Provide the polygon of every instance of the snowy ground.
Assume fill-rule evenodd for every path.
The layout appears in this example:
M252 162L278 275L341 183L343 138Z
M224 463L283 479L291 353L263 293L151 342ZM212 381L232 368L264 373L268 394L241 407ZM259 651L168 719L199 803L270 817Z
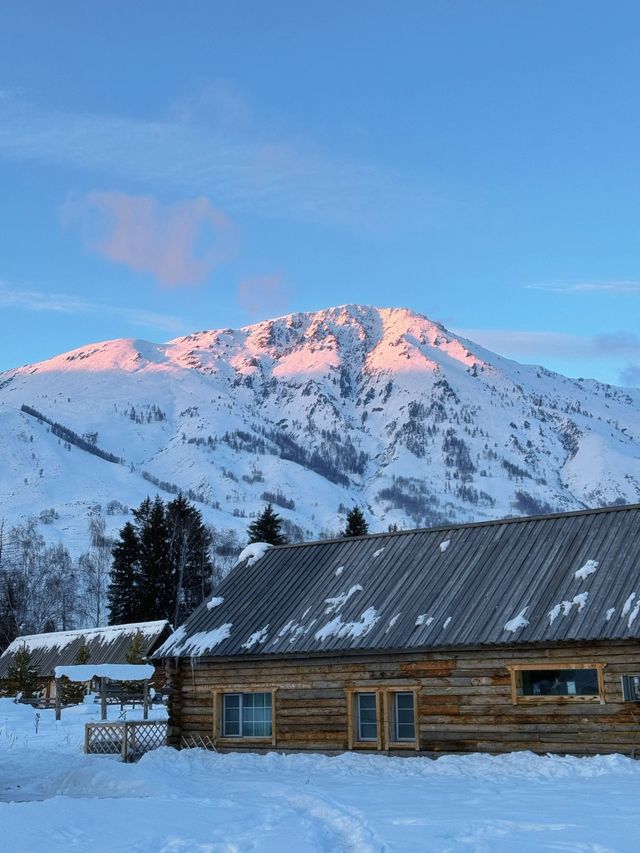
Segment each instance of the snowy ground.
M41 712L39 734L35 733L34 710L0 699L0 844L4 850L55 853L117 851L181 853L248 851L500 851L511 853L533 851L634 851L640 850L640 763L620 756L585 759L537 757L525 752L501 757L481 756L401 759L350 754L334 757L303 755L220 755L197 750L178 752L165 748L147 755L136 765L124 765L110 757L82 755L83 722L95 716L97 708L86 706L63 711L63 720L56 725L51 711Z

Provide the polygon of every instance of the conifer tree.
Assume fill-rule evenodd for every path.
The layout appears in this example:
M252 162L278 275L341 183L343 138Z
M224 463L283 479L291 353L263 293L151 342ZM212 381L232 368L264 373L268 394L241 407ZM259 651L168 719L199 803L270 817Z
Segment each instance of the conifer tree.
M280 545L287 544L287 538L281 531L282 520L278 514L274 512L272 504L268 503L264 510L249 526L247 530L249 543L262 542L268 543L272 545Z
M13 661L8 668L8 672L9 688L12 693L21 693L26 698L31 697L38 685L38 678L37 671L32 665L32 656L27 646L23 644L16 653Z
M126 655L126 662L130 664L142 664L145 660L143 653L144 643L144 636L141 630L137 630L134 636L130 647Z
M181 624L185 617L204 601L209 591L212 568L209 553L211 542L211 535L202 518L200 511L183 496L181 494L167 505L166 511L170 545L170 559L172 567L173 595L174 608L172 618L174 626Z
M139 621L142 617L141 606L141 577L138 536L136 530L131 522L127 522L121 530L117 541L112 551L113 559L110 576L110 583L108 595L109 605L109 624L114 625Z
M359 507L354 506L347 515L346 526L342 536L345 538L366 535L369 529L366 520L362 511Z
M153 501L146 499L138 510L134 511L138 529L141 583L140 594L140 620L166 619L171 620L173 616L174 588L170 555L169 528L167 523L166 508L161 498L157 496Z

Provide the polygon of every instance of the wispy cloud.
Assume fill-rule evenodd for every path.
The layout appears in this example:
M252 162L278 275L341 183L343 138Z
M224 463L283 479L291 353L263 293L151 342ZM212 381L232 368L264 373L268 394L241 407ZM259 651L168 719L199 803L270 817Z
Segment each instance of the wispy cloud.
M113 317L136 327L156 329L173 334L181 334L187 330L187 324L177 317L136 308L122 307L100 302L93 302L77 296L61 293L50 293L36 290L14 288L0 282L0 307L17 309L36 312L47 312L70 315Z
M613 281L589 282L558 282L538 283L527 285L527 289L539 290L552 293L578 295L601 293L620 294L627 294L640 293L640 281L636 280L611 280Z
M150 273L161 283L168 286L195 284L204 281L218 264L232 257L236 250L236 230L228 218L203 197L163 206L154 196L135 196L113 191L94 191L81 198L72 198L64 205L63 212L65 220L78 223L84 229L88 247L112 262L123 264L137 272Z
M173 192L182 196L205 195L236 215L241 212L274 217L313 221L336 226L362 226L379 229L397 226L419 228L434 215L435 199L425 190L404 184L394 172L330 154L307 140L255 126L244 117L236 95L223 98L214 92L208 118L201 103L188 102L158 121L144 121L127 117L46 110L12 96L0 101L0 157L13 160L42 162L139 182L157 192ZM209 120L212 113L218 120Z
M245 279L241 282L238 288L238 300L241 306L250 317L262 319L285 313L291 305L292 289L280 272L275 274L256 276Z
M581 359L594 358L610 360L619 360L623 358L640 358L640 337L634 333L623 331L592 336L542 331L491 330L486 329L459 329L458 333L491 350L516 358L530 358L542 360L549 357L568 359Z

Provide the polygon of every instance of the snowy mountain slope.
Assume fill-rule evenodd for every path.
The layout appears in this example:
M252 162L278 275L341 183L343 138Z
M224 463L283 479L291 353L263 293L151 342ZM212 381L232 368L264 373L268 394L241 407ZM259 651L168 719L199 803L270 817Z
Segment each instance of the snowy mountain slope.
M345 507L362 504L375 531L391 524L410 526L640 500L640 391L573 379L500 357L407 310L344 306L315 313L294 314L236 330L205 331L159 345L140 340L110 340L0 374L0 516L14 521L54 507L60 515L42 532L63 537L72 550L85 545L87 509L94 504L135 506L150 492L188 489L213 524L243 530L268 495L274 496L282 515L306 537L340 528ZM122 526L121 506L109 506L112 529ZM86 451L93 446L122 460L114 463Z

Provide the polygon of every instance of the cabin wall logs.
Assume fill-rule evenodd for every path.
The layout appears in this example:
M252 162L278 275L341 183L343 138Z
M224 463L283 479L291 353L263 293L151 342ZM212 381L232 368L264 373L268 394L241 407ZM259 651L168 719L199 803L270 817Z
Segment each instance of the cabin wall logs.
M401 751L407 754L426 753L501 752L526 749L538 752L589 754L619 752L640 756L640 703L622 703L621 675L640 673L640 642L548 646L544 647L506 647L430 652L393 653L324 657L186 659L166 664L172 672L169 742L178 747L183 736L207 739L223 750L256 749L342 751L349 747L349 690L385 687L410 690L417 688L419 742ZM605 702L554 699L534 704L513 704L510 665L550 663L603 664ZM244 739L224 740L214 728L214 693L275 689L274 744ZM399 748L387 751L400 754Z

